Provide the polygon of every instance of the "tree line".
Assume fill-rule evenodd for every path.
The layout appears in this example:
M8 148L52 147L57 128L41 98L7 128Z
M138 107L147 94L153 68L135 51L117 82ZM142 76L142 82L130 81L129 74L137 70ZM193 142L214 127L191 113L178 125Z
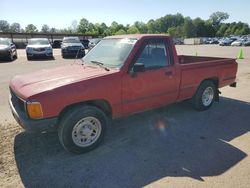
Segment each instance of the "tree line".
M18 23L14 23L10 24L5 20L0 20L0 32L27 33L35 33L39 32L44 33L84 34L87 35L104 36L125 34L148 33L157 34L162 33L166 33L174 37L180 38L201 37L224 37L232 35L245 35L250 34L250 29L248 23L238 22L227 23L223 22L229 18L229 14L222 12L217 12L213 13L206 21L200 18L191 19L190 17L184 17L181 13L173 14L169 14L163 17L156 19L151 19L146 23L138 21L131 25L126 25L120 24L114 21L109 27L104 23L90 23L87 19L83 18L78 23L75 19L68 28L61 29L57 29L53 27L50 27L46 24L43 25L40 32L34 24L28 24L25 28L21 28L21 25Z

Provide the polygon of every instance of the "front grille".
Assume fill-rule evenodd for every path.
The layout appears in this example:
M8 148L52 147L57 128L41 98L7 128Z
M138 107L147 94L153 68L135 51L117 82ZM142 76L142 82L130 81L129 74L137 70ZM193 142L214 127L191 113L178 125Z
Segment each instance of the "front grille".
M25 101L21 99L11 90L10 89L11 96L11 100L14 107L18 107L21 111L25 112Z
M45 48L33 48L33 52L34 51L40 52L45 51Z

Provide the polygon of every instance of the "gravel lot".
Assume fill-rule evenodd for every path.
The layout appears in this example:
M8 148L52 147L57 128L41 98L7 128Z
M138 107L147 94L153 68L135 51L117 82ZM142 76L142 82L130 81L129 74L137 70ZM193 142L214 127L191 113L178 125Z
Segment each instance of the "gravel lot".
M52 133L39 135L26 133L18 126L11 114L8 104L8 82L15 75L51 67L72 63L73 59L62 59L59 50L54 50L55 60L31 61L27 62L24 50L18 50L18 59L11 63L0 62L0 176L0 187L133 187L245 187L249 187L250 183L250 72L250 48L242 48L245 53L245 60L239 60L238 81L238 88L223 88L220 102L214 104L210 110L203 112L197 112L186 102L175 104L159 109L114 121L110 127L104 144L97 149L89 153L81 155L75 155L65 152L60 145L56 134ZM176 46L179 54L214 56L235 58L241 48L233 47L226 47L199 45L201 46Z

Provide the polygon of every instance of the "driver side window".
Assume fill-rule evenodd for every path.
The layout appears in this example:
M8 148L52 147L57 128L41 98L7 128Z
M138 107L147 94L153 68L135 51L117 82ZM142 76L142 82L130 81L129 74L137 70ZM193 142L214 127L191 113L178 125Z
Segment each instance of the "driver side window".
M136 62L137 63L144 64L146 70L152 69L156 69L170 65L169 58L166 47L164 42L163 41L161 42L148 42L144 47Z

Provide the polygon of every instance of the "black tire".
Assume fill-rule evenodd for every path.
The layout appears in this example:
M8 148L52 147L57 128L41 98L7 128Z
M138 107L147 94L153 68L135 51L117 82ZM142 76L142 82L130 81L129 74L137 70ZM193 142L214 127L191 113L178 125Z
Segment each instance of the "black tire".
M16 50L15 56L14 56L16 60L18 57L17 51Z
M14 59L14 55L11 53L10 52L8 59L9 61L13 61Z
M103 111L102 112L99 108L92 106L78 106L71 109L64 114L60 122L59 123L58 134L60 142L65 149L66 150L73 153L80 154L90 151L96 148L103 140L103 139L107 125L107 118ZM80 146L75 143L76 141L73 140L73 133L77 134L74 130L74 127L85 123L78 123L81 121L85 122L84 118L94 118L98 120L101 125L101 128L99 132L99 135L94 142L89 145L85 146ZM77 129L79 135L80 134L84 134L80 136L86 136L85 132L83 130L81 126L81 129ZM83 142L85 142L85 138L82 138L78 141L83 143L79 143L81 144L85 144ZM89 134L98 134L97 131ZM88 132L92 130L88 128ZM81 132L79 133L79 130L81 130ZM83 125L86 126L90 126L88 125ZM76 138L77 136L74 135Z
M191 101L193 105L194 108L199 111L203 111L209 109L212 105L215 99L216 94L217 90L215 85L212 81L206 80L201 83L196 93L193 97ZM203 94L205 95L204 91L207 91L212 92L214 93L210 95L209 100L206 100L208 101L202 99Z

